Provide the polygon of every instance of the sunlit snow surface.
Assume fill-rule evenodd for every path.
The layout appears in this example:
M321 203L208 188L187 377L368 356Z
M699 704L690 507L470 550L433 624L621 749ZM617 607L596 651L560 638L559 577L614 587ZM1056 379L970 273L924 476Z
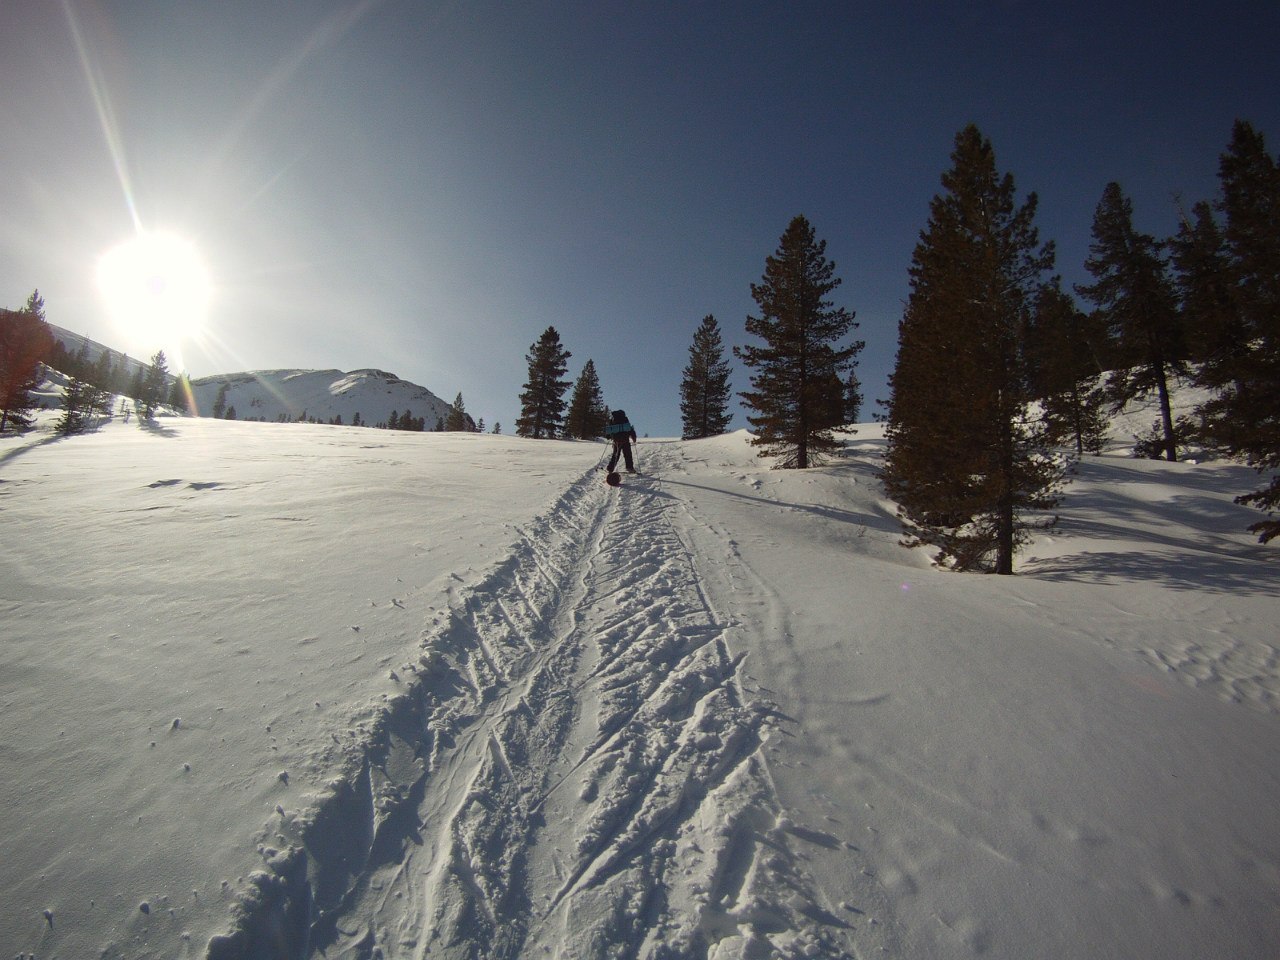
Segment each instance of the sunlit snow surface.
M1243 530L1257 515L1230 502L1258 479L1242 466L1087 458L1063 502L1061 532L1035 541L1010 579L943 573L898 543L901 530L875 476L884 449L877 426L862 426L842 458L815 471L769 471L739 433L707 441L641 441L636 475L615 491L602 484L599 445L484 436L162 418L154 429L116 421L87 436L53 439L47 414L40 433L0 439L0 947L41 958L250 956L407 957L1272 957L1280 937L1280 691L1277 557Z

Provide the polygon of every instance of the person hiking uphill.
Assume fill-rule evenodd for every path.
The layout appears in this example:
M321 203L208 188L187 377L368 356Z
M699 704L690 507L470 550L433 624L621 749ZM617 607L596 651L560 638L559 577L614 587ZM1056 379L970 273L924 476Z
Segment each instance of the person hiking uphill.
M638 440L634 427L630 424L624 411L618 408L612 411L610 422L606 425L605 432L607 437L612 440L613 448L607 471L613 473L617 465L620 456L624 458L627 472L635 473L632 448L631 444Z

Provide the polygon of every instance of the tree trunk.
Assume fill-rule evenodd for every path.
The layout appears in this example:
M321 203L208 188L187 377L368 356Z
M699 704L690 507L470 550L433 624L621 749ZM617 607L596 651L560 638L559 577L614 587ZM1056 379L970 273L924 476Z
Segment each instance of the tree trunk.
M1155 369L1162 421L1166 458L1170 462L1177 462L1176 441L1167 380L1163 363L1157 363Z

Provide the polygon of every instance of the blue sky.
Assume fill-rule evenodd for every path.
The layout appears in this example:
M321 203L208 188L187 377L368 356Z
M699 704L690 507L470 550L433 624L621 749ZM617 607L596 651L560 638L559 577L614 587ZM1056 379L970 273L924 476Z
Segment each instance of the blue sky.
M1110 179L1132 196L1138 228L1163 236L1176 229L1175 195L1189 202L1214 196L1217 164L1236 117L1250 119L1280 153L1280 6L1273 3L1057 4L1022 3L573 3L110 0L4 4L0 11L0 159L0 305L17 306L38 286L51 321L143 357L154 351L108 317L92 279L100 255L139 227L170 230L198 246L215 286L203 337L181 343L181 363L195 376L257 368L383 368L451 400L461 390L469 413L513 430L529 347L549 324L560 330L574 378L593 359L610 405L624 407L643 434L679 434L678 384L695 328L714 313L729 345L744 343L751 288L793 215L810 219L843 281L835 299L856 313L867 346L859 372L870 397L885 395L911 255L958 130L972 121L993 141L999 166L1040 198L1040 236L1058 243L1058 272L1081 281L1093 210ZM735 367L734 390L748 388L747 371Z

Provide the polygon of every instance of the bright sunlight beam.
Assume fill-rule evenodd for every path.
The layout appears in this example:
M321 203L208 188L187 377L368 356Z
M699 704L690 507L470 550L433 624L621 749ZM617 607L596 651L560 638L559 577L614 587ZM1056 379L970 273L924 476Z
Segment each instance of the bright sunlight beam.
M98 288L113 321L133 341L166 349L180 341L195 339L200 333L208 310L211 293L210 276L195 246L179 237L164 233L140 233L108 251L99 261L97 272Z

